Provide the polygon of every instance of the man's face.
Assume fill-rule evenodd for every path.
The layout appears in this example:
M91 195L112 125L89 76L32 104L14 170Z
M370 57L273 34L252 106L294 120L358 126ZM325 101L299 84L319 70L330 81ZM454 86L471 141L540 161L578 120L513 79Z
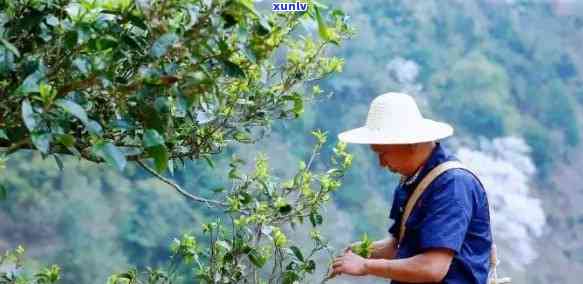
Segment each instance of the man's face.
M399 173L403 173L412 154L412 150L410 145L386 145L372 144L371 148L377 155L379 159L379 163L381 167L386 167L392 172Z

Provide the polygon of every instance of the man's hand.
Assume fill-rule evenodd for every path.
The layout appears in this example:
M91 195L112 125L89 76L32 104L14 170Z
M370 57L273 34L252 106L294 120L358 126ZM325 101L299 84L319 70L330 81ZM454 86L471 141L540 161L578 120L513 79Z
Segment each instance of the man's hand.
M331 268L330 266L328 275L322 283L323 283L341 274L341 272L335 271L332 266ZM362 241L358 241L351 244L344 249L344 254L347 254L348 252L352 252L352 247L354 247L356 245L360 245ZM335 261L341 257L338 257L334 259L333 263L333 265Z
M332 270L332 275L337 275L343 273L355 276L361 276L366 275L365 259L355 254L349 249L344 255L339 257L334 260L332 267L333 271Z

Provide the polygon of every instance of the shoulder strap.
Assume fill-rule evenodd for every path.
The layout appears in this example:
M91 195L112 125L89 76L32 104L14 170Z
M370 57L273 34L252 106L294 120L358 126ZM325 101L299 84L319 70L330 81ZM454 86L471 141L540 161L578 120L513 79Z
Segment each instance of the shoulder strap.
M467 169L464 165L457 161L446 161L433 168L420 182L416 187L407 202L401 219L399 235L398 243L400 244L405 234L406 225L405 225L412 211L422 194L431 183L439 176L446 171L450 169L457 168Z

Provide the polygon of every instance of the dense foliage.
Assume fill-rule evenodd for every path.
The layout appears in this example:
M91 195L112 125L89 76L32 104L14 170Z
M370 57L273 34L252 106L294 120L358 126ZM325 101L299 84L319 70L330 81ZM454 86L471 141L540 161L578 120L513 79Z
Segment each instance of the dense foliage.
M167 271L148 269L147 283L175 283L178 265L195 265L197 280L208 283L259 282L268 281L291 283L314 271L316 263L309 258L314 252L327 247L317 232L312 234L315 244L312 254L304 256L298 247L287 241L283 228L309 219L314 227L322 223L321 207L340 184L340 179L351 162L351 157L340 143L334 150L331 167L322 173L313 171L312 165L326 140L326 134L319 131L312 132L317 140L313 153L290 180L280 181L271 177L265 156L257 156L254 174L245 175L238 170L243 160L233 157L228 174L232 187L214 189L220 195L210 199L190 193L162 174L168 170L172 174L178 163L190 160L206 159L212 167L212 155L220 153L230 142L250 143L260 138L274 119L298 118L302 112L304 101L321 94L314 82L342 69L342 60L324 55L326 45L339 43L351 33L343 12L312 2L307 12L270 14L260 13L250 0L206 1L113 1L21 0L0 2L0 140L4 156L26 149L38 150L45 156L53 156L61 168L63 164L59 155L68 154L87 161L108 163L119 170L124 170L128 161L133 161L190 200L216 209L214 221L202 225L202 234L209 238L204 246L192 235L185 235L172 246L171 263ZM136 270L110 276L109 283L134 283L139 277ZM310 21L317 23L319 38L301 30L301 24ZM274 260L270 275L261 270L270 258ZM15 278L4 272L7 283L23 281L21 277ZM148 165L147 159L153 160L153 168Z
M581 164L581 105L583 98L581 73L583 62L579 48L582 37L583 10L573 1L452 1L434 0L412 1L372 0L368 1L327 1L346 11L357 30L357 37L343 42L339 48L332 44L334 55L343 58L343 73L325 80L311 81L296 90L304 99L318 98L316 104L289 99L285 108L288 117L294 117L294 106L302 114L299 120L273 120L272 127L254 127L249 137L236 135L249 143L231 143L236 137L225 138L223 152L217 155L206 155L213 164L213 169L203 160L185 161L184 168L178 159L173 161L174 174L169 171L162 173L186 191L206 199L219 200L228 193L232 183L228 176L233 153L247 162L240 171L252 177L258 152L266 152L271 175L283 182L298 174L298 160L308 161L313 145L312 129L325 129L331 139L339 131L363 124L369 102L377 94L391 90L404 90L417 97L424 115L455 124L456 136L443 142L453 151L462 146L473 151L502 137L513 136L525 141L531 152L525 151L523 156L533 159L535 168L527 181L508 174L512 182L500 182L501 167L496 165L492 181L502 193L528 187L528 192L539 198L546 220L539 239L537 232L516 229L512 224L532 217L524 202L505 194L514 203L500 209L514 208L512 222L501 225L533 238L506 244L516 248L501 253L514 253L524 248L534 249L540 257L529 263L524 255L503 256L502 274L512 276L516 283L579 283L578 275L583 273L582 245L583 211L579 205L583 197L578 189ZM186 233L194 237L199 249L208 248L210 235L202 235L201 225L216 222L217 210L167 190L167 185L130 161L122 173L107 167L78 161L70 155L60 155L63 165L62 173L52 159L43 160L39 154L18 151L9 157L0 179L7 190L6 200L0 207L0 249L13 249L23 243L32 262L29 266L40 272L47 264L60 264L62 283L104 283L111 272L122 272L133 266L143 273L149 267L165 268L172 253L168 248L174 237ZM387 211L397 179L378 168L378 162L366 147L347 146L354 156L353 167L344 177L341 190L335 191L324 212L320 233L337 252L366 232L371 240L385 236L388 225ZM282 229L290 245L297 245L305 258L311 251L315 241L304 235L313 230L308 217L305 225ZM304 40L301 36L320 37L318 20L301 20L286 39ZM315 254L311 259L317 263L313 278L308 274L302 283L317 283L325 272L328 256ZM2 41L0 62L18 62L24 58L22 46L7 38L18 50L20 57L14 56ZM283 47L263 62L278 66L293 56ZM315 159L312 166L319 174L328 171L329 152L324 147L320 159ZM193 102L193 116L209 127L219 125ZM73 101L84 108L90 120L98 122L104 130L108 127L76 94ZM264 12L271 3L265 1L254 1L254 8L265 17L283 20L283 16ZM335 29L339 19L330 14L332 10L320 9L322 18L329 29ZM58 115L67 115L83 135L90 135L79 119L68 114L57 104ZM190 264L176 268L184 283L194 275ZM37 117L43 106L36 93L27 94ZM163 137L168 155L177 150L166 133L158 133ZM334 96L313 96L312 87L315 82L327 93L334 92ZM526 270L511 270L513 256L526 266ZM487 160L476 160L477 165L487 165L488 161L505 162L498 157L488 156ZM53 134L50 152L62 148ZM503 149L513 163L519 161L509 148ZM16 105L14 119L20 119L22 105ZM148 54L156 38L151 38L150 45L140 45ZM168 88L163 84L146 83L147 87ZM349 283L354 280L341 278L333 283ZM229 217L224 215L226 221L216 224L229 227ZM359 279L360 283L375 283L379 280ZM215 68L225 67L220 61L212 61ZM139 148L143 148L144 138L138 134ZM0 138L3 147L14 141ZM271 257L262 270L271 269ZM229 80L240 78L221 73ZM168 53L159 60L171 60ZM147 160L151 152L140 155ZM170 86L182 86L178 80Z
M8 147L7 152L35 148L47 155L58 153L72 154L91 161L105 161L122 170L128 160L153 159L158 172L164 171L176 161L201 158L220 151L228 141L249 142L257 138L251 132L267 125L271 119L298 117L302 110L302 103L312 92L302 92L298 87L301 83L312 82L340 70L343 62L337 58L323 56L324 47L331 42L338 43L349 31L341 12L337 10L324 19L316 5L310 5L310 12L261 15L249 0L227 1L36 1L0 1L1 14L0 83L0 123L2 146ZM318 20L321 41L295 33L299 24L310 19ZM272 60L277 50L285 53L279 61Z

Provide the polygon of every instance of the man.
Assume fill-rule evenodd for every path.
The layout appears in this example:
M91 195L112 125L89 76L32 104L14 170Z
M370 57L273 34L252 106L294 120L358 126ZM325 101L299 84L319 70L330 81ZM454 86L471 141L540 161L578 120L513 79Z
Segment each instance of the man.
M437 176L426 188L420 196L401 227L401 223L408 200L420 182L433 169L442 163L455 160L441 144L435 141L453 135L453 128L447 124L423 118L412 96L400 93L388 93L375 98L371 104L365 126L341 133L338 138L346 143L368 144L378 156L380 165L402 176L401 181L395 191L390 216L394 223L389 230L389 236L385 239L374 242L371 257L366 259L354 254L348 247L343 255L335 259L332 266L332 275L345 274L358 276L369 275L392 279L394 283L426 283L467 284L472 283L483 284L487 283L492 243L489 210L486 194L479 180L469 171L459 168L450 169Z

